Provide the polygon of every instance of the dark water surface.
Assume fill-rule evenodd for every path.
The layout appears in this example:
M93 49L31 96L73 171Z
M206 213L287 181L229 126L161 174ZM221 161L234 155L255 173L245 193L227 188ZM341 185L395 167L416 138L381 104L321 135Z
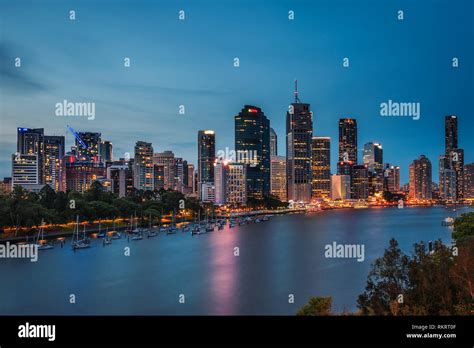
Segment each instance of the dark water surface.
M415 207L402 209L392 208L323 211L315 214L275 216L268 222L234 227L202 235L191 236L188 232L171 235L161 234L156 237L139 241L114 240L112 245L103 248L101 240L93 240L91 248L72 252L68 241L64 248L41 251L37 263L22 259L0 259L0 314L71 315L101 314L144 315L165 315L232 314L293 315L312 295L332 296L335 311L355 310L357 296L363 291L371 262L382 255L391 237L396 238L405 252L410 253L414 242L442 239L446 244L451 242L451 229L440 225L443 219L454 214L452 210L441 207ZM354 259L332 259L324 257L324 246L333 242L365 244L365 262L358 262ZM288 294L295 294L295 304L288 303ZM76 304L69 304L70 293L76 296ZM185 304L179 304L179 294L185 294ZM130 247L131 256L124 256L124 249ZM234 247L239 247L240 256L234 256ZM469 210L463 207L457 213Z

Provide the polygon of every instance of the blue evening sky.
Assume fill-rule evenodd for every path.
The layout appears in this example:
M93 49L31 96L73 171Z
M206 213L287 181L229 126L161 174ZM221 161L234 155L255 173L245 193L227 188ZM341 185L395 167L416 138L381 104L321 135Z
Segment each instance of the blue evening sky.
M136 140L152 141L156 153L169 149L195 164L197 156L197 130L212 129L216 131L217 149L234 148L234 117L246 103L262 107L278 135L279 155L285 155L285 113L293 98L293 80L298 78L301 101L310 103L314 116L314 135L332 137L332 169L334 173L337 157L338 118L353 117L358 121L359 159L364 142L375 141L383 143L384 161L401 166L402 185L408 178L408 166L413 159L424 153L433 162L433 181L438 181L438 156L444 152L444 115L455 114L459 116L459 146L465 149L465 163L473 162L474 96L474 0L314 0L264 1L260 0L118 1L0 1L0 176L10 176L10 158L16 147L16 127L44 127L46 134L66 135L68 148L74 139L66 131L66 123L79 131L101 131L103 139L113 141L115 158L132 151ZM401 102L421 102L421 118L417 121L404 117L380 117L380 103L390 100ZM96 116L93 121L83 117L55 117L55 104L64 100L76 102L87 101L96 103ZM131 57L131 68L123 67L123 57ZM14 57L21 57L22 68L14 68ZM459 68L451 68L452 57L459 57ZM344 68L341 63L344 57L350 58L350 68ZM397 10L404 10L405 20L397 21ZM76 21L69 21L69 10L76 10ZM178 105L185 105L186 115L178 115ZM185 10L185 21L178 20L178 10ZM234 57L240 58L240 68L233 67ZM295 20L288 20L289 10L295 11Z

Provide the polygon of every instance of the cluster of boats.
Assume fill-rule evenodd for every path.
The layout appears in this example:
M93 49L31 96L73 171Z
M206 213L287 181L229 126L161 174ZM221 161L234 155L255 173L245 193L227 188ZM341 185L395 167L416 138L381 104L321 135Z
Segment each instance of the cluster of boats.
M151 222L149 228L138 227L137 219L131 219L130 224L123 234L115 229L115 223L113 228L110 232L108 228L104 231L99 227L99 232L94 234L95 238L103 239L103 246L111 245L113 239L122 239L125 235L128 240L136 241L144 239L144 237L149 238L156 237L159 233L174 234L179 232L184 233L189 233L192 235L197 235L222 230L228 223L230 228L247 224L264 222L269 220L269 215L264 216L232 218L228 219L222 219L208 220L184 224L178 227L174 222L168 226L151 226ZM86 232L85 224L80 232L79 217L77 216L72 239L71 246L73 250L89 248L92 242ZM54 246L47 241L44 237L43 221L35 241L39 251L53 248Z
M246 217L235 219L231 218L229 227L231 228L237 225L239 226L248 224L253 223L258 223L266 221L268 221L270 216L266 215L262 217L258 217L258 216L254 218L250 217Z

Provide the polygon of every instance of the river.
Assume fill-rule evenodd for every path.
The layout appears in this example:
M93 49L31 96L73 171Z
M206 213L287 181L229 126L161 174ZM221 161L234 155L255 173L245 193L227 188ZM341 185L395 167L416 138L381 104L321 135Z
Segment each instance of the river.
M440 239L448 245L451 241L451 230L441 225L443 218L473 209L461 208L456 212L443 207L408 207L403 209L384 208L332 210L308 214L273 216L270 221L231 228L227 225L223 230L195 236L181 232L171 235L161 234L156 237L139 241L113 240L113 244L104 247L101 240L92 240L92 248L72 251L68 239L64 248L56 244L55 249L40 251L38 262L21 259L0 259L0 315L268 315L293 315L312 296L332 296L335 312L356 310L357 296L363 291L371 263L382 255L391 238L397 239L403 251L410 254L414 242ZM325 258L325 246L334 243L364 245L364 261L360 262L353 258ZM126 247L130 247L130 256L125 256ZM295 303L288 301L292 295Z

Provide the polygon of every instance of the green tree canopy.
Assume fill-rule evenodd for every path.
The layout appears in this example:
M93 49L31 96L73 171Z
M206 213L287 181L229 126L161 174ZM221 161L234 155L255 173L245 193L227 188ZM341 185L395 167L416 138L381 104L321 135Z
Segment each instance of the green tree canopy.
M298 316L327 316L332 315L332 297L312 297L309 302L299 309L297 313Z
M385 250L383 257L378 259L373 263L372 268L368 276L367 283L364 293L360 295L357 302L363 314L368 315L374 314L379 315L388 315L392 314L392 307L394 302L396 302L399 295L404 293L408 286L408 270L409 258L398 248L398 242L394 239L390 240L389 248Z

